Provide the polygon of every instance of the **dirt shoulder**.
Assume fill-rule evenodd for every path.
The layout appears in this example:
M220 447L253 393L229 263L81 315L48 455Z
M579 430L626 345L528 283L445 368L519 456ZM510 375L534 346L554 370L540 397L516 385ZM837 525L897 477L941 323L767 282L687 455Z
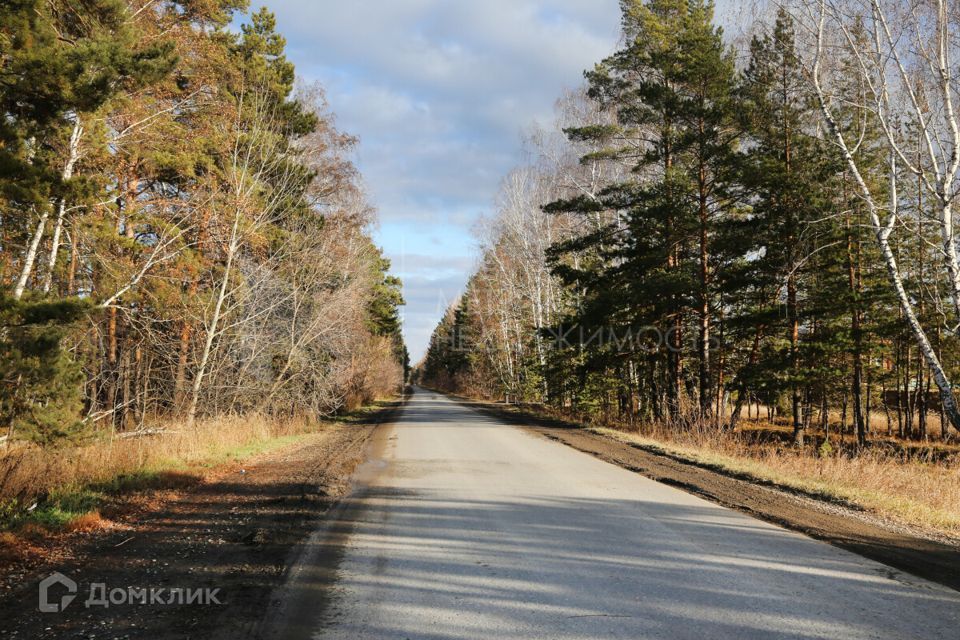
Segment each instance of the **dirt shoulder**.
M0 638L149 638L153 640L223 637L232 638L248 635L266 613L272 590L284 581L289 558L316 527L322 516L350 490L350 478L365 456L365 447L378 427L392 419L401 406L399 402L359 421L334 424L287 447L238 464L233 463L217 468L198 485L178 491L131 499L109 529L62 540L44 559L0 568L6 578L0 586ZM38 582L55 571L79 583L76 600L59 613L38 613ZM148 604L125 602L107 607L83 605L94 584L105 584L107 596L130 592L130 588L147 590ZM179 589L199 595L203 602L181 603ZM67 590L58 586L50 600L57 603ZM148 602L151 588L156 594L156 602Z
M496 404L457 398L461 402L480 411L533 431L553 440L663 483L672 485L720 504L802 533L914 575L960 591L960 546L915 534L853 509L790 490L687 461L637 444L624 442L586 430L577 425Z

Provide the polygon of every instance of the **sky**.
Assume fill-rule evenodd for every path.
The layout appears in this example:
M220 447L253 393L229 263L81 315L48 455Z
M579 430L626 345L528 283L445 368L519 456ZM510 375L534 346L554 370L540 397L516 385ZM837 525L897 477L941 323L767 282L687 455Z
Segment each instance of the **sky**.
M404 280L404 335L414 363L424 354L431 334L447 307L457 299L477 263L478 253L472 231L480 216L490 213L501 179L523 159L521 135L536 122L551 123L553 106L563 90L581 85L583 71L614 51L620 32L619 0L270 0L264 4L277 15L279 31L288 39L287 55L305 81L318 81L326 88L339 128L361 139L356 160L380 219L373 236L393 264L392 272Z

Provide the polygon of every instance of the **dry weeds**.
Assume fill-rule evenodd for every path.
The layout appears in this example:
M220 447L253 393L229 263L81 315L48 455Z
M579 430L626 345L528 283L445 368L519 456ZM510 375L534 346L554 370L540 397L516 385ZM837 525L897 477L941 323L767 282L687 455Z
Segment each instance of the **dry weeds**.
M771 443L760 444L713 430L672 431L664 429L645 429L641 434L609 429L597 429L605 435L655 448L703 464L707 464L848 504L907 525L916 526L954 537L960 536L960 456L953 455L932 463L913 453L882 447L855 452L838 447L821 449L815 454L786 445Z
M255 416L220 418L197 424L192 430L174 424L156 425L149 435L137 437L105 436L83 446L49 449L23 444L0 447L0 526L57 525L71 529L97 527L99 517L96 510L101 495L151 488L177 488L196 481L199 469L233 458L248 457L268 447L279 446L295 436L317 430L318 426L305 420L276 420Z

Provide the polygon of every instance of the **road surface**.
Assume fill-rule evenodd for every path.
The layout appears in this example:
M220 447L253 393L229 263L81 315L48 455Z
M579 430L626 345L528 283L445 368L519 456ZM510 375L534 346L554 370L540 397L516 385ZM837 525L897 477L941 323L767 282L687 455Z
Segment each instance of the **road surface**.
M343 504L332 527L315 535L294 570L269 636L293 639L562 639L630 638L712 640L770 638L875 639L960 639L960 594L671 488L516 427L505 425L440 395L419 389L393 426L383 431L372 461L363 468L356 496Z

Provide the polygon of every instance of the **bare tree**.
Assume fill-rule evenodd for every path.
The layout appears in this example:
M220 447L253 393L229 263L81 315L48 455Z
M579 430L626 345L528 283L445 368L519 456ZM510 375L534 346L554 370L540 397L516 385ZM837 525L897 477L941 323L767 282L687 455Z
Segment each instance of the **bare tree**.
M234 280L234 270L238 254L247 241L265 225L284 215L292 197L304 189L307 177L289 155L276 143L281 136L279 116L265 94L261 95L254 90L243 96L233 122L232 149L228 160L226 180L227 196L218 204L227 214L222 221L227 228L223 249L224 259L213 301L213 306L204 320L206 336L194 375L186 418L189 427L195 420L201 392L208 365L217 340L223 331L224 309L237 284Z

